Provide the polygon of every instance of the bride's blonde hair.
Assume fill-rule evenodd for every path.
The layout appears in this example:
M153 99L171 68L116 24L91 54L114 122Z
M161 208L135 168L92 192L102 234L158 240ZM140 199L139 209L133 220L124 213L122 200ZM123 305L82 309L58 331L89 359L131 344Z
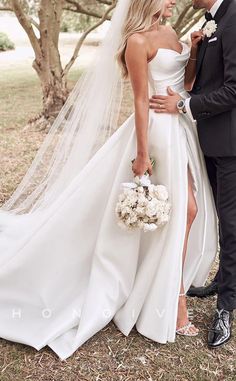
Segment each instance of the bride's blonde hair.
M118 62L121 67L124 79L128 77L128 70L126 64L125 57L125 53L127 45L128 38L135 33L140 33L149 30L154 23L153 22L154 17L157 17L156 23L160 23L160 22L164 8L165 0L131 0L129 10L126 19L122 28L122 38L121 43L116 56Z

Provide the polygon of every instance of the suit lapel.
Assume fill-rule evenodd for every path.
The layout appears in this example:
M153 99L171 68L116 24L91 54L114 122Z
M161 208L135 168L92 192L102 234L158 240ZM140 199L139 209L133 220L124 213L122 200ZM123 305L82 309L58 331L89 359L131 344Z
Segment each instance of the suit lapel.
M206 51L209 39L205 37L204 41L201 44L198 55L197 60L197 76L201 68L202 64ZM220 7L219 8L214 18L215 22L216 21L217 25L226 12L232 0L224 0ZM203 29L206 24L206 22L205 22L202 28Z
M224 0L223 2L216 13L214 19L217 22L215 23L219 23L219 22L226 12L229 6L232 1L233 0Z
M205 37L199 49L197 60L197 76L199 72L204 58L209 39Z

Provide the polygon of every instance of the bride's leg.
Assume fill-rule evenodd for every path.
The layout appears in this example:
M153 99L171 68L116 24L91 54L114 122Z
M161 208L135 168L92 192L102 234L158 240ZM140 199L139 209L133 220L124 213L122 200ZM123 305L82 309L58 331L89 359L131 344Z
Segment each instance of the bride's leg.
M197 204L194 196L193 187L193 181L191 173L188 167L188 202L187 223L186 232L184 245L183 256L183 263L182 274L186 257L188 241L190 231L195 218L197 214ZM181 286L179 301L178 309L177 330L185 326L189 323L186 300L183 280L183 274L182 279ZM198 329L192 325L189 329L189 334L193 334L198 332Z

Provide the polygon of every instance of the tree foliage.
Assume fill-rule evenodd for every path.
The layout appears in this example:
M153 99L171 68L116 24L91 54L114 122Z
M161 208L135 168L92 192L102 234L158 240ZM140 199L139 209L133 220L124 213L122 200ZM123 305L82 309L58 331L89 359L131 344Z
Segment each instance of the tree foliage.
M88 15L79 14L70 12L71 11L64 11L62 16L61 25L61 31L64 32L83 32L88 28L92 26L94 22L94 18Z
M4 51L11 50L15 48L14 43L11 41L7 35L7 34L0 32L0 51Z

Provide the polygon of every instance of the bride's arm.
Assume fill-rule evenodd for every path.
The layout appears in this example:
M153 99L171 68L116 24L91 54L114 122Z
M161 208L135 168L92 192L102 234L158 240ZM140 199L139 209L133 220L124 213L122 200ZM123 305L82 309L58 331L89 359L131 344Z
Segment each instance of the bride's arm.
M137 139L137 157L132 167L133 171L136 176L141 176L148 170L149 174L152 175L152 167L148 150L148 136L149 114L149 105L148 82L148 52L145 38L138 34L137 34L130 37L128 41L125 56L126 63L134 94L135 116L135 123Z
M193 32L191 35L191 40L192 44L190 56L188 63L186 67L185 76L185 90L187 91L191 91L196 77L196 69L197 57L198 45L201 40L204 34L200 31L196 31L198 32Z

